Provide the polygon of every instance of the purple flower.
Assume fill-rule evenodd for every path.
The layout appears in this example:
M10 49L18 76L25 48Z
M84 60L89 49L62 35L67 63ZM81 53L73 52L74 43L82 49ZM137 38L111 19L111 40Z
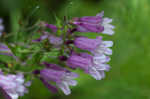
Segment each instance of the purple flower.
M73 25L74 23L77 27L77 31L82 32L94 32L98 33L103 31L104 29L104 27L99 24L94 24L83 22L73 22Z
M103 18L104 14L104 12L100 12L102 13L99 13L95 16L87 16L79 18L75 17L77 18L73 18L73 22L71 22L75 25L76 25L78 31L81 32L94 32L98 33L102 32L103 34L107 34L111 35L114 34L113 28L114 29L115 27L109 23L113 22L112 21L112 19L108 18Z
M98 55L92 56L86 53L77 54L73 53L68 59L67 61L67 65L72 68L79 68L83 70L87 73L89 74L97 80L100 80L105 77L104 71L108 71L110 67L106 63L110 60L109 57L108 57L104 55Z
M0 17L0 36L1 36L4 29L4 27L2 23L3 21Z
M77 30L80 32L94 32L98 33L103 31L104 29L104 27L100 24L102 21L102 17L100 16L84 16L86 17L76 18L78 17L74 18L73 19L73 24L77 26Z
M96 39L91 39L84 37L79 37L77 38L76 38L74 42L75 46L81 49L90 51L91 52L93 56L88 55L81 53L83 54L77 55L78 54L73 54L69 57L67 61L67 65L72 68L80 68L84 70L85 72L89 74L97 80L99 80L105 77L104 71L108 71L110 68L108 64L105 64L110 61L110 58L107 56L105 55L112 55L112 50L109 48L113 46L113 42L111 41L102 41L101 37L97 37ZM83 56L84 55L84 58Z
M53 32L57 32L58 28L54 25L52 24L45 24L46 27L51 29L52 31Z
M72 53L70 57L68 59L66 63L68 67L69 66L71 68L75 69L76 68L80 68L84 70L84 71L88 71L89 67L89 64L92 64L92 56L88 55L90 56L82 57L80 54Z
M112 20L113 19L104 17L102 20L101 25L104 26L104 31L102 33L104 34L113 35L114 33L113 29L116 27L110 24L112 21ZM100 13L96 15L102 17L104 16L104 12L103 11Z
M111 41L102 41L100 45L91 53L96 54L101 54L102 55L103 54L108 55L112 55L112 49L109 48L113 46L113 42Z
M9 96L13 99L18 99L19 96L23 96L25 92L26 94L27 92L27 90L24 85L24 78L22 74L15 75L11 74L6 75L2 74L0 74L0 81L1 79L0 83L0 87L4 89Z
M102 41L102 37L98 36L100 37L98 37L95 39L90 39L86 37L77 37L74 41L75 46L81 49L91 51L95 50L101 43Z
M113 46L113 42L111 41L102 41L102 37L98 36L100 37L98 37L95 39L90 39L86 37L77 37L74 41L75 46L81 49L90 51L95 54L101 54L112 55L112 50L108 47L112 47Z
M94 24L100 24L98 23L102 22L102 17L100 16L83 16L85 17L78 18L76 17L72 19L75 21L80 22L84 22Z
M64 94L69 95L71 92L69 86L69 85L74 86L78 83L74 80L71 80L78 77L78 75L72 72L67 71L64 69L54 64L55 65L50 64L49 66L50 66L49 68L47 68L44 69L40 71L40 75L42 79L43 79L46 86L50 86L48 88L53 91L55 90L56 91L54 86L52 87L53 86L49 83L47 82L55 82L57 87L61 89L64 93ZM50 68L51 67L53 67L51 68Z

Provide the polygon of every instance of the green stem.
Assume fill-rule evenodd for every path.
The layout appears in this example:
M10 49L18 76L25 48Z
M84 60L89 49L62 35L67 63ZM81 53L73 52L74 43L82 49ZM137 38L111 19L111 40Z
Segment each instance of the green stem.
M14 33L14 41L17 42L19 33L18 31L19 29L19 24L18 23L21 16L21 15L20 11L16 9L16 10L11 11L10 14L10 19L11 23L10 21L11 25L11 32Z

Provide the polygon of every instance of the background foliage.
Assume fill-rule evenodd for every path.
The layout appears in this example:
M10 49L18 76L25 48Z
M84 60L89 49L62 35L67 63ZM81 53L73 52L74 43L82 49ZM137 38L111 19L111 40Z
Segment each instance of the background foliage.
M112 61L110 63L112 67L111 71L107 73L106 79L100 81L96 81L91 77L81 72L78 72L82 75L78 79L78 86L72 88L72 95L66 96L61 92L55 95L48 91L39 80L35 80L30 88L30 93L19 99L150 99L150 78L149 80L150 74L149 70L150 68L150 30L149 32L150 22L149 18L150 14L150 0L0 0L0 17L4 18L4 23L6 28L5 32L15 32L19 28L18 21L25 21L26 17L32 15L29 20L30 20L31 24L37 21L38 19L50 22L51 23L55 23L55 15L62 19L65 14L70 18L76 16L91 16L95 15L100 11L105 10L105 16L110 17L114 19L113 23L116 27L115 31L116 33L114 36L110 37L107 36L106 39L112 39L115 44L113 48L114 52L112 57ZM33 10L38 6L41 7L33 14L32 14Z

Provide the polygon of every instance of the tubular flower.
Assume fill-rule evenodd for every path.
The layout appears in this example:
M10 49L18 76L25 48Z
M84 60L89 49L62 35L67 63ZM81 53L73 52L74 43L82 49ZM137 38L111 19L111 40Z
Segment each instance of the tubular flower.
M93 54L99 54L112 55L112 49L109 48L113 46L113 42L111 41L102 41L100 45L93 51Z
M104 29L104 27L98 24L94 24L83 22L74 22L73 24L77 25L77 31L82 32L94 32L98 33L103 31Z
M75 80L71 80L78 77L78 75L72 72L67 71L62 68L58 66L59 67L54 67L58 65L53 65L51 69L50 68L46 68L40 71L40 75L44 82L46 86L50 86L48 88L53 91L54 91L54 88L56 91L56 87L55 87L49 83L47 82L55 82L57 87L61 89L64 93L64 94L69 95L71 92L69 86L69 85L74 86L76 86L77 82Z
M69 57L67 61L67 65L72 68L80 68L85 71L85 72L89 74L97 80L100 80L105 77L104 71L108 71L109 69L109 65L106 64L106 61L107 63L110 59L106 56L104 55L96 56L92 56L86 53L76 54L75 53L73 54Z
M78 17L74 18L73 19L73 24L77 26L77 31L82 32L94 32L98 33L103 31L104 29L104 27L98 23L101 23L102 21L102 17L100 16L85 16L87 17L76 18Z
M6 75L0 74L0 87L4 89L7 94L13 99L18 99L19 96L23 96L26 92L27 94L27 89L25 88L24 81L24 76L21 74L16 75L10 74Z
M104 12L100 12L102 13L99 13L95 16L88 16L79 18L75 17L77 18L73 18L73 20L72 24L76 25L77 29L77 31L82 32L94 32L98 33L102 32L103 34L107 34L111 35L114 34L113 28L114 29L115 27L109 23L113 22L112 21L112 19L108 18L103 18L104 14Z
M110 18L105 17L103 18L102 19L101 25L104 26L104 31L101 32L104 34L113 35L114 33L113 29L116 27L110 24L112 21L112 19ZM104 11L100 12L102 13L97 14L97 16L102 17L104 16Z
M99 53L100 54L112 55L112 50L108 47L112 47L113 46L113 42L111 41L102 41L102 37L98 36L100 37L98 37L95 39L90 39L86 37L79 37L74 40L74 42L75 46L81 49L90 51L95 54Z

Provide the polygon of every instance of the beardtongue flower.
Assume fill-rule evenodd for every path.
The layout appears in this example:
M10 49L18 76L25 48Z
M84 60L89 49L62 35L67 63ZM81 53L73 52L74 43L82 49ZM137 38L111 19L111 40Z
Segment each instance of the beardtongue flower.
M94 32L98 33L102 32L104 34L113 35L114 33L113 29L115 28L114 26L110 24L112 21L112 19L103 17L104 16L104 12L100 12L102 13L99 13L95 16L88 16L79 18L75 17L77 18L73 18L73 22L72 23L77 26L77 30L80 32Z
M0 17L0 36L1 36L4 29L4 27L2 23L3 21Z
M104 26L104 31L101 32L104 34L113 35L114 33L113 29L116 27L110 24L112 21L112 19L111 18L107 18L105 17L103 18L102 19L101 25ZM96 16L103 17L104 15L104 11L102 11L102 12L97 14Z
M75 46L81 49L91 51L95 50L101 43L102 41L102 37L98 36L100 37L98 37L95 39L90 39L86 37L79 37L75 38L74 43Z
M5 89L5 91L11 98L12 99L18 99L19 96L23 96L26 92L27 94L27 90L24 85L24 76L22 74L12 75L14 74L3 75L5 74L0 74L0 86L4 91Z
M98 37L95 39L90 39L86 37L77 37L74 41L74 45L79 48L85 50L87 50L93 53L94 54L101 54L112 55L112 50L108 47L112 47L113 46L113 42L111 41L102 41L102 37L98 36L100 37Z
M55 87L49 83L47 82L55 82L57 87L61 89L64 93L64 94L68 95L72 92L70 90L69 85L74 86L78 83L74 80L73 79L78 77L78 75L72 72L67 71L60 67L56 65L49 65L53 67L51 68L46 68L40 71L40 75L43 80L45 85L51 90L54 92L55 90L56 92L56 87ZM55 67L56 66L58 67Z
M113 42L111 41L102 41L100 45L93 51L91 52L96 55L97 54L103 54L108 55L112 55L112 49L109 48L113 46Z
M104 29L104 27L99 24L94 24L83 22L73 22L73 24L77 26L77 31L82 32L94 32L99 33L103 31Z
M66 63L67 65L68 66L72 68L79 68L83 70L87 73L89 74L97 80L100 80L105 77L104 71L108 71L109 69L109 65L106 64L106 61L107 63L110 59L107 57L103 55L97 56L92 56L86 53L77 54L73 53L68 59Z
M92 64L92 56L88 55L90 56L84 57L80 56L80 54L72 53L70 57L68 58L66 62L67 66L68 66L73 69L80 68L84 70L84 71L88 71L89 68L89 64Z
M74 18L73 19L73 24L77 26L77 30L80 32L94 32L99 33L103 31L104 29L104 27L100 24L102 21L102 17L100 16L84 16L86 17L76 18L78 17Z
M102 17L100 16L86 16L79 18L77 17L73 18L74 21L79 22L84 22L94 24L100 24L98 23L102 22Z

